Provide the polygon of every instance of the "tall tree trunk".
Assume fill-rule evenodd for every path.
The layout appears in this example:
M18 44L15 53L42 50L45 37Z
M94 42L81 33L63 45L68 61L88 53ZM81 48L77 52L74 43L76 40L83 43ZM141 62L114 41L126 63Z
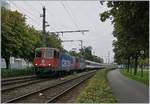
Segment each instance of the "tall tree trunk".
M135 76L137 73L138 60L138 56L136 52L135 60L134 73Z
M10 67L10 57L5 57L4 60L5 58L6 65L6 69L9 69Z
M143 63L141 66L141 77L143 77Z
M129 56L128 61L127 72L129 72L130 64L130 58Z

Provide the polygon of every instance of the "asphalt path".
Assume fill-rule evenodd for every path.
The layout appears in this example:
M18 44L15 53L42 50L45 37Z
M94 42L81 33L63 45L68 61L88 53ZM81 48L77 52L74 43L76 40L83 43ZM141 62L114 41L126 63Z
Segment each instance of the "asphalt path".
M109 82L112 89L112 91L114 95L117 99L118 102L121 103L148 103L149 101L149 87L139 82L128 78L121 74L119 70L117 69L118 70L113 70L108 73L107 77Z

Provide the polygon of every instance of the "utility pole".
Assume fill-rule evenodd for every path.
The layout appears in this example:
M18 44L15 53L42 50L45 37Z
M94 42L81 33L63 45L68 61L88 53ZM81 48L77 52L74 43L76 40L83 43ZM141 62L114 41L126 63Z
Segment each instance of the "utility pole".
M46 9L44 5L43 10L43 14L39 16L42 17L43 17L43 47L47 46L46 45L46 38L47 40L46 31L46 27L50 25L46 25L47 21L46 23Z
M110 64L110 51L108 51L108 64Z
M43 8L43 16L42 14L43 20L43 47L46 46L46 35L45 26L46 28L45 23L46 23L45 18L46 18L45 11L46 10L44 6Z
M81 49L83 49L83 40L77 40L80 41L81 45Z
M83 55L83 41L81 40L77 40L81 42L81 55Z

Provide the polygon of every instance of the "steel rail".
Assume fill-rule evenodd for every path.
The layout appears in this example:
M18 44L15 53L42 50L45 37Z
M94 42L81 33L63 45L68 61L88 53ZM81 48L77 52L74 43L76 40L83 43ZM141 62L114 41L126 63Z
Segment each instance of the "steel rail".
M93 76L94 75L92 75L88 77L83 80L82 80L69 88L63 91L57 95L46 101L45 103L53 103L54 99L55 100L64 94L68 92L75 87L84 82Z

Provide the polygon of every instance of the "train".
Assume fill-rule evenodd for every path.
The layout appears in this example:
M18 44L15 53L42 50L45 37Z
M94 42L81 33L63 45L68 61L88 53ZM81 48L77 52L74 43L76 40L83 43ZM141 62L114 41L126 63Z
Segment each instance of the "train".
M40 48L36 48L35 51L35 57L33 62L34 68L36 75L41 77L42 76L53 76L59 74L66 73L74 71L83 71L88 69L89 70L95 69L98 68L103 68L102 64L100 63L95 62L87 60L83 59L85 58L72 56L67 52L61 51L59 49L55 48L46 47L42 47Z

